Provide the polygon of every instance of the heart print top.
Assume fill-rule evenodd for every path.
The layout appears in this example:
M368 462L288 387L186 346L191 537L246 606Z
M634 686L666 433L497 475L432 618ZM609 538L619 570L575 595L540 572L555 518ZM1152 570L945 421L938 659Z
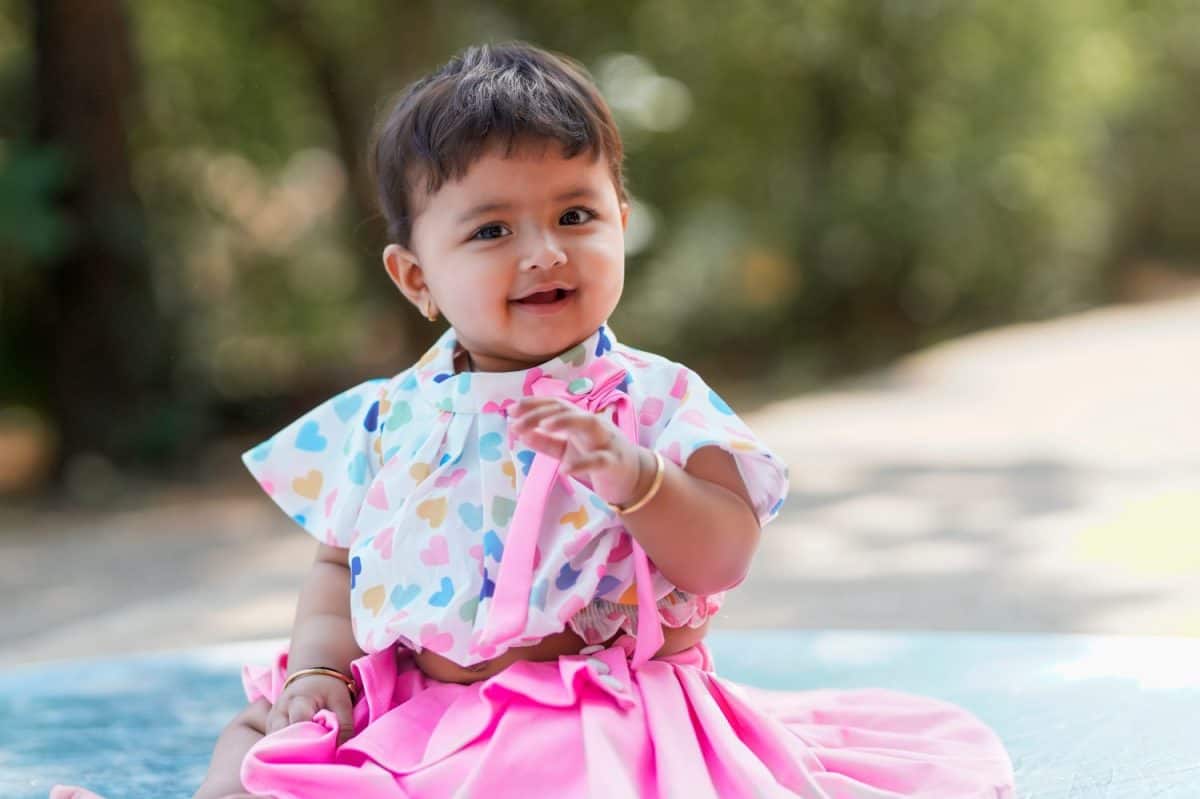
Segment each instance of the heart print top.
M507 408L526 394L552 394L609 417L627 435L681 466L700 448L714 445L733 455L761 526L776 517L788 492L788 468L693 370L669 359L621 344L606 323L578 345L538 366L514 372L455 372L456 331L450 327L417 363L393 377L368 380L324 402L243 455L243 461L267 494L308 533L326 544L347 548L351 579L351 616L357 643L368 654L398 644L418 651L428 648L466 667L570 627L589 644L604 642L621 629L635 634L638 608L637 557L646 558L615 512L583 481L557 473L557 461L525 447L508 433ZM698 626L719 609L723 595L697 596L677 590L650 562L647 571L660 621L670 627Z

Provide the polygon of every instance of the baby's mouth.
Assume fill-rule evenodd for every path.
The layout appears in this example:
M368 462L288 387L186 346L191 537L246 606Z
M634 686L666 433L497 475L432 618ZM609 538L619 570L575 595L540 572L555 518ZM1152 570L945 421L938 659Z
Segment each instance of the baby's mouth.
M574 293L575 291L559 288L557 289L535 293L525 297L513 301L524 304L545 305L552 304L563 300Z

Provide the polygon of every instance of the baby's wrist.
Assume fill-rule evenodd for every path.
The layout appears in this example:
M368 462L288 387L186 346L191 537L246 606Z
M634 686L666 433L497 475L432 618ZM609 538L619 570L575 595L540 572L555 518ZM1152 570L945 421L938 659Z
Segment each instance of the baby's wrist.
M622 507L629 506L645 495L653 481L655 472L653 454L650 450L634 443L631 450L631 475L627 475L627 484L629 488L624 492L624 496L610 497L604 498L612 505Z
M340 670L327 667L311 667L297 670L290 674L285 681L280 692L285 691L293 684L301 680L317 678L325 678L343 683L350 693L351 699L356 696L358 687L354 679Z

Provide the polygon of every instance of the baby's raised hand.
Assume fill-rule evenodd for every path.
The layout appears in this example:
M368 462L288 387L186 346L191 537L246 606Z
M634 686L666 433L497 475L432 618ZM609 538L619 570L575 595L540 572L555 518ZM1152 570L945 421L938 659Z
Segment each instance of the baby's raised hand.
M338 745L344 743L354 732L352 701L346 684L336 678L319 674L310 674L297 679L280 694L267 716L266 730L268 734L302 721L310 721L320 709L328 709L334 712L339 722Z
M605 416L591 413L561 398L532 396L523 398L509 410L510 429L517 438L536 451L561 460L560 473L587 479L593 491L610 503L625 504L633 498L639 477L639 447L631 441Z

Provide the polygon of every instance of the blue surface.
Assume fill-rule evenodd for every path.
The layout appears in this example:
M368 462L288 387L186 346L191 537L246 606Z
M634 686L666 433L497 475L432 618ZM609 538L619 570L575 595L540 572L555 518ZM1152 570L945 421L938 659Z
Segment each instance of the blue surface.
M936 696L966 706L998 731L1015 759L1019 797L1067 799L1196 799L1200 794L1200 640L1125 637L759 631L713 633L709 638L720 675L746 684L781 689L884 687ZM240 686L240 663L267 661L278 642L261 642L118 659L82 660L0 670L0 798L42 799L54 782L82 783L114 799L187 797L202 778L215 737L244 702Z

